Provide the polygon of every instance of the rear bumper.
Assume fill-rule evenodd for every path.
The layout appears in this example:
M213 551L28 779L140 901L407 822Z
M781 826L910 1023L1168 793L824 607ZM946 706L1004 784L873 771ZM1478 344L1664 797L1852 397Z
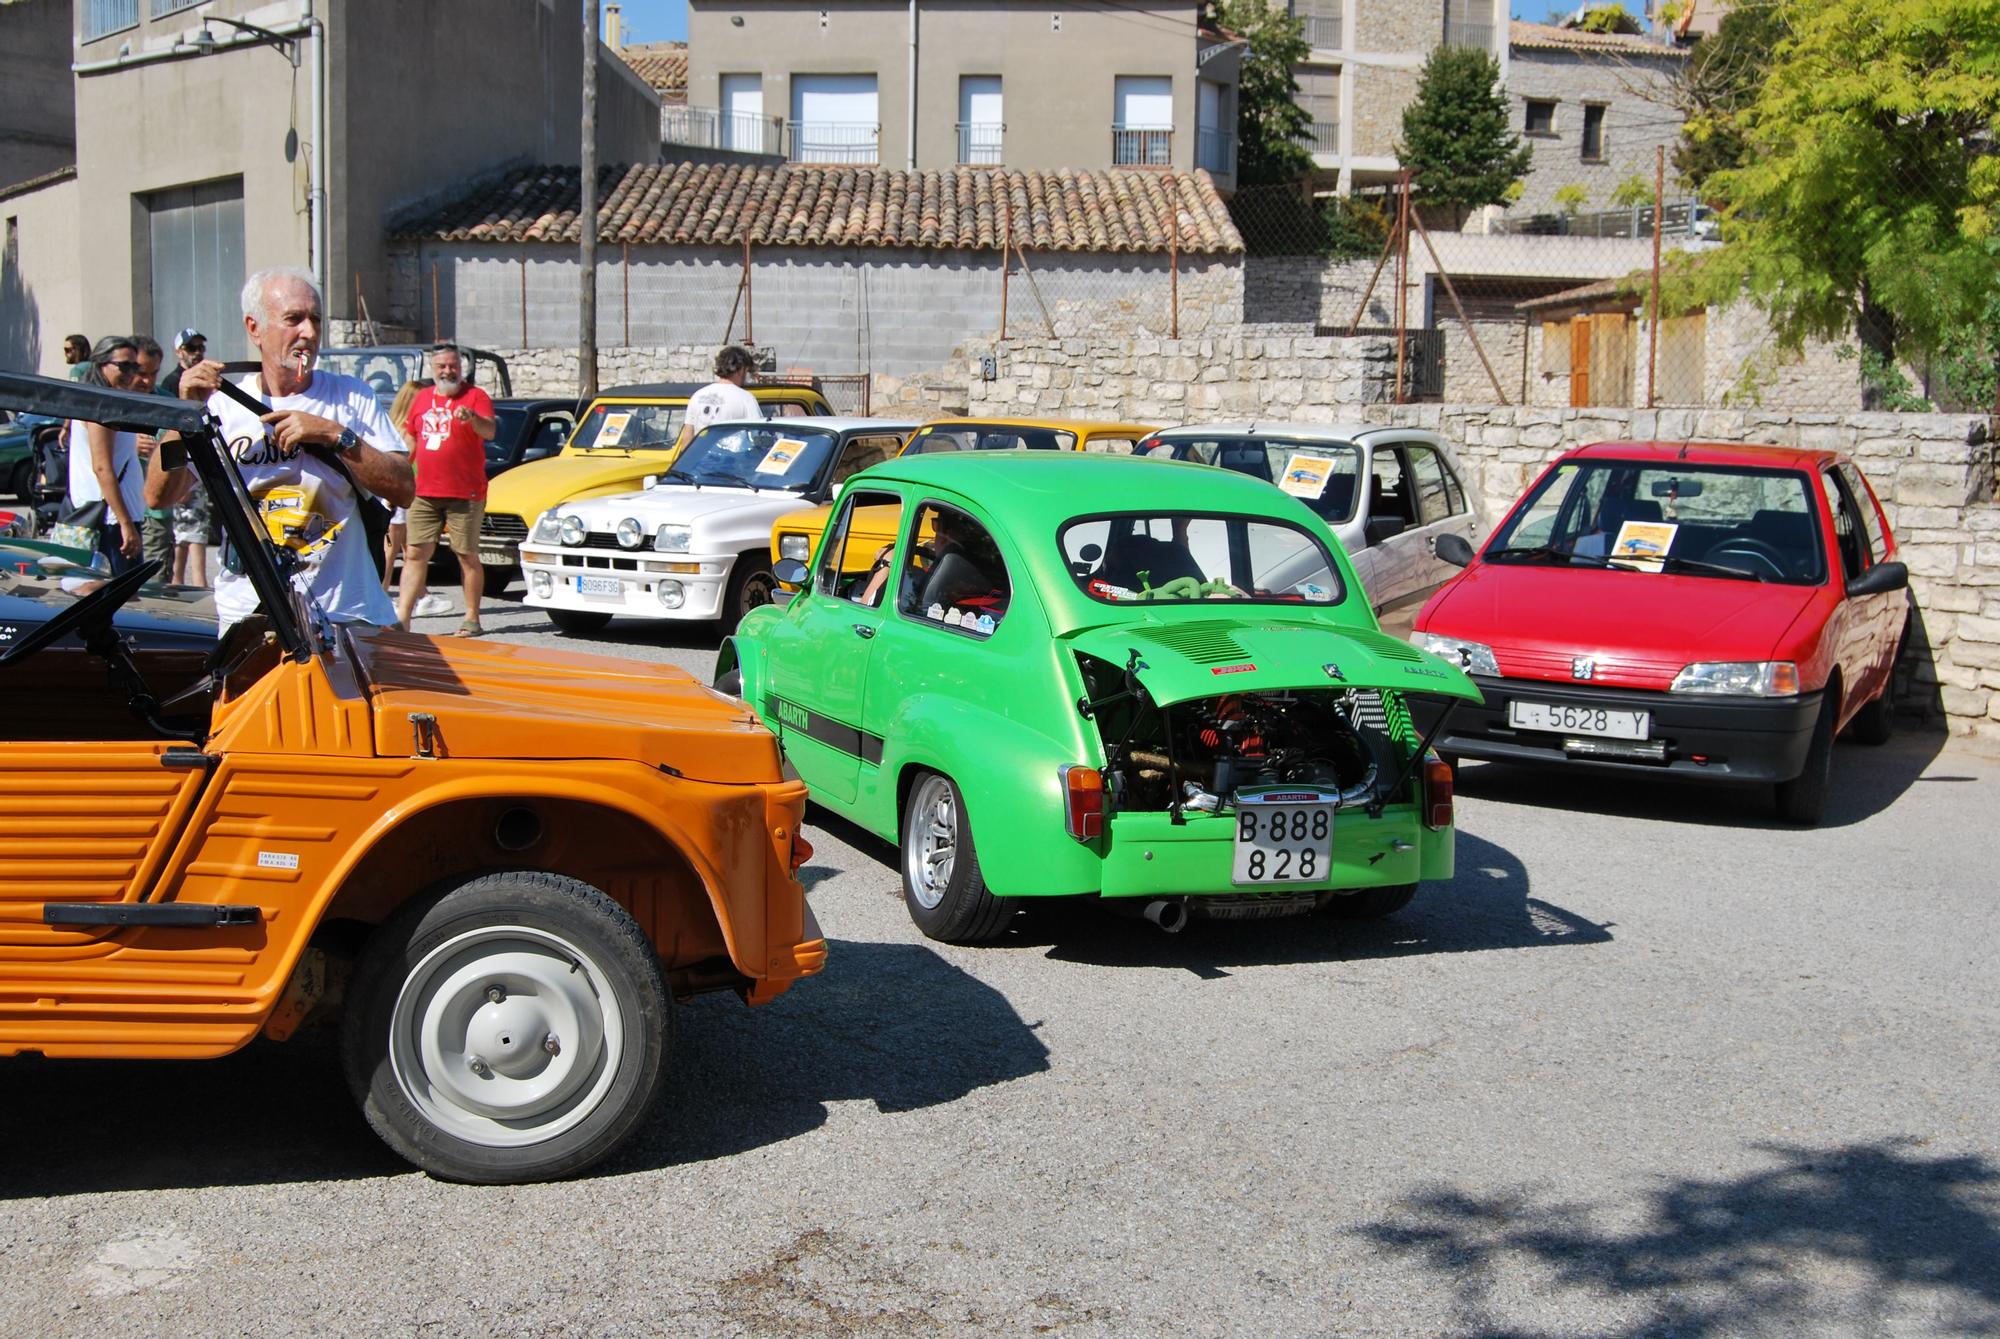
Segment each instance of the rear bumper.
M1443 733L1432 742L1436 750L1466 758L1506 762L1547 763L1607 772L1651 771L1743 782L1785 781L1801 774L1823 696L1817 692L1784 698L1697 696L1476 676L1483 703L1457 703ZM1648 739L1642 743L1611 740L1596 741L1514 728L1508 724L1508 704L1515 701L1650 712ZM1436 703L1413 697L1409 705L1421 731L1429 732L1441 709Z
M1176 826L1165 812L1126 812L1113 816L1104 849L1100 895L1105 898L1282 896L1308 892L1355 890L1453 877L1454 829L1425 829L1412 805L1388 805L1379 818L1370 818L1362 807L1344 809L1335 815L1329 864L1323 877L1309 882L1239 886L1230 882L1236 822L1233 814L1190 813Z

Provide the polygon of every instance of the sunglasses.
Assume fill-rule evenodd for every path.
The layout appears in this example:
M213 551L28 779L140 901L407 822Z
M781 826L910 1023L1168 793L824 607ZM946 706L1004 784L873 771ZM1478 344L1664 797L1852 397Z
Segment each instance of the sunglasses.
M111 360L103 364L104 367L114 368L128 375L137 375L143 370L143 364L135 360Z

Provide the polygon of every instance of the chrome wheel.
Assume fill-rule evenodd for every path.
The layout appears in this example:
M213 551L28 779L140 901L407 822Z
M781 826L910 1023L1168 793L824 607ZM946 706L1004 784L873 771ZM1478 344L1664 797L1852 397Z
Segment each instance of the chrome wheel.
M391 1012L388 1060L396 1085L435 1127L469 1143L499 1148L519 1147L555 1138L587 1119L603 1101L619 1071L625 1029L618 999L602 968L574 943L551 932L520 925L496 925L468 931L437 946L409 970Z
M958 842L958 819L956 797L950 784L942 776L932 775L922 780L913 803L917 823L905 844L905 874L913 898L926 910L938 908L950 883Z

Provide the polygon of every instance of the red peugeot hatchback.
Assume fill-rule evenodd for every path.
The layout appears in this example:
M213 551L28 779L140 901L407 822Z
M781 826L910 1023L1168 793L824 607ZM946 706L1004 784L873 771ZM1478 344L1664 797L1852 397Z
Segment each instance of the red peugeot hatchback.
M1477 554L1456 535L1438 540L1437 555L1467 568L1428 600L1414 622L1413 642L1462 665L1483 691L1484 705L1458 704L1434 741L1444 756L1774 783L1779 816L1805 825L1819 821L1829 789L1833 738L1845 726L1862 742L1886 741L1893 721L1892 673L1908 620L1907 575L1880 507L1859 469L1836 454L1791 449L1650 442L1593 444L1564 454L1535 482Z

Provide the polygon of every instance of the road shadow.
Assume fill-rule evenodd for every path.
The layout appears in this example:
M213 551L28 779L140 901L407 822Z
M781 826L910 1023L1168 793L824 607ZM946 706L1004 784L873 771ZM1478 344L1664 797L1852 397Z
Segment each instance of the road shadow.
M1790 831L1801 829L1774 816L1770 786L1718 783L1635 770L1619 774L1510 763L1466 761L1456 772L1457 792L1476 799L1641 820ZM1870 747L1843 738L1835 746L1831 787L1821 828L1851 826L1884 813L1918 781L1943 779L1923 776L1949 741L1943 730L1903 726L1887 744Z
M1725 1335L1906 1332L2000 1334L2000 1168L1982 1156L1925 1156L1917 1139L1889 1139L1827 1148L1757 1144L1774 1162L1766 1169L1731 1178L1681 1178L1646 1192L1637 1206L1605 1206L1600 1213L1637 1226L1601 1228L1598 1206L1545 1202L1529 1191L1478 1196L1445 1186L1412 1196L1389 1218L1360 1227L1361 1234L1388 1252L1415 1258L1456 1300L1460 1321L1449 1333L1492 1339L1530 1339L1576 1332L1577 1319L1608 1303L1624 1320L1588 1332L1624 1339L1666 1334L1691 1339ZM1545 1330L1516 1323L1524 1298L1566 1322Z

